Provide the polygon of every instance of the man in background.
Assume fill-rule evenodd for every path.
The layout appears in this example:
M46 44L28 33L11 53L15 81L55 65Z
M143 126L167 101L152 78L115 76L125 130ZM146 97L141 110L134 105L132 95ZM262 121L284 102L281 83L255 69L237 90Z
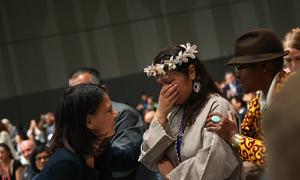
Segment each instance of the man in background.
M23 165L24 165L24 169L22 171L21 175L23 180L27 180L29 176L30 170L30 157L33 151L36 147L36 144L34 140L28 139L30 140L23 140L20 144L20 151L22 156L21 156L20 160Z

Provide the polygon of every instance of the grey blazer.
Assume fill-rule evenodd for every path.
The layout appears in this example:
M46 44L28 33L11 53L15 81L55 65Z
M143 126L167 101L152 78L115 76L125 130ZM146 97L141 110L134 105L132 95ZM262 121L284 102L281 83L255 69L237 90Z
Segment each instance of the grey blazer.
M235 112L235 110L229 102L221 96L215 94L211 96L203 109L199 114L195 122L191 127L187 127L183 135L180 154L182 162L180 164L176 151L175 146L180 124L180 120L182 116L182 109L174 116L168 116L168 118L173 117L169 119L164 128L160 124L158 120L154 118L150 125L149 129L143 134L143 142L141 146L141 154L138 160L150 169L157 170L157 164L162 158L167 157L171 162L175 168L167 176L172 180L220 180L224 179L237 180L244 179L243 167L237 151L232 149L230 145L214 133L208 131L204 128L208 114L212 112L218 112L226 116L228 111ZM177 110L173 110L170 114L174 113Z

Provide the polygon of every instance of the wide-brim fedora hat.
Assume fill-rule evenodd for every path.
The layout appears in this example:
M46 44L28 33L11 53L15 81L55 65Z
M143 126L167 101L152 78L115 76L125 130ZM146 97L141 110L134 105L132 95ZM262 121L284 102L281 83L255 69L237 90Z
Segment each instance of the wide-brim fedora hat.
M284 56L288 54L288 51L284 51L280 40L276 34L271 30L266 28L259 28L261 29L256 29L246 33L242 35L236 40L235 44L235 48L234 57L226 64L228 65L247 64L260 62L265 61L273 60Z

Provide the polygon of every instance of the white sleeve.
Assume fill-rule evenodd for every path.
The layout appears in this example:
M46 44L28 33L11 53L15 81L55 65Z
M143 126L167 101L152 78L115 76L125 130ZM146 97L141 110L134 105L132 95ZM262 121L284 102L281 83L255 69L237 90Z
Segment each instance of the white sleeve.
M141 154L139 158L139 161L144 164L148 168L153 170L157 170L157 165L158 163L162 158L165 154L165 152L171 144L173 144L175 140L172 133L170 128L169 123L166 123L164 128L160 125L159 121L155 118L154 118L150 125L149 129L144 133L143 138L143 142L141 146Z
M239 160L236 153L232 150L229 144L228 144L215 134L204 130L203 133L203 142L204 140L203 148L199 150L195 156L191 158L186 160L169 173L170 180L184 180L195 179L200 180L225 179L231 176L233 172L239 164Z

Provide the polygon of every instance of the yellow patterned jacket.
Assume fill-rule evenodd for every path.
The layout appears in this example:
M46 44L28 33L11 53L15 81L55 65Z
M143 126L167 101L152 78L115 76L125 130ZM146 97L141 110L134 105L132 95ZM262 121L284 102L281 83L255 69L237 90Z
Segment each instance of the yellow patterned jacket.
M250 103L248 111L244 118L244 119L241 125L241 132L243 136L242 140L240 142L239 147L240 157L245 161L250 161L260 166L265 166L266 152L266 148L264 142L264 138L262 132L263 127L261 121L262 117L262 113L263 113L266 107L270 102L270 97L276 95L280 90L285 82L289 79L292 74L288 74L283 71L281 71L274 79L270 88L267 99L263 96L262 92L258 92L256 96ZM267 101L264 103L261 101Z

